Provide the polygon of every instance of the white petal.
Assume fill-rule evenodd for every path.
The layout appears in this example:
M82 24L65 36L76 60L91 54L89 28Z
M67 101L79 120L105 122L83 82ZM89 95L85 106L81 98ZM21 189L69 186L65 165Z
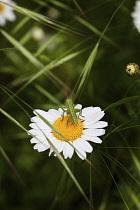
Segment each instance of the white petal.
M44 141L47 140L48 137L49 139L53 137L54 137L52 133L51 132L47 132L47 130L42 131L40 130L32 129L28 131L29 133L27 134L31 135L36 136L36 139L37 137L40 141Z
M87 130L83 130L83 134L84 134L88 136L100 136L105 134L105 130L103 129L85 129Z
M60 112L59 111L54 109L51 109L47 112L50 114L54 117L54 119L60 118L61 116Z
M54 149L50 148L49 156L52 154L53 150Z
M32 117L31 119L31 123L32 122L38 125L40 128L45 129L49 129L50 127L42 120L37 116L36 117Z
M59 153L61 153L63 151L65 144L65 143L66 142L62 141L57 140L57 142L59 143L55 144L55 146Z
M67 159L68 157L71 158L73 154L74 150L74 149L69 143L65 142L65 145L63 151L64 158Z
M28 134L31 135L31 134L35 136L37 135L41 135L42 134L40 130L36 129L32 129L28 131Z
M41 143L35 138L33 138L29 141L32 143Z
M42 123L43 121L37 116L31 118L31 122L38 123Z
M64 113L63 109L59 108L58 110L61 116L63 116L63 112Z
M74 151L74 149L71 145L69 148L69 158L71 159L73 155ZM71 143L72 145L72 142Z
M3 0L3 2L8 3L12 5L12 4L15 5L16 5L15 2L14 2L10 0ZM8 7L10 7L9 5Z
M99 112L87 118L86 119L84 122L85 125L89 125L94 123L98 121L105 115L104 111L99 111Z
M30 126L30 127L34 129L37 129L42 130L46 129L50 131L52 130L47 124L43 123L32 123L28 125Z
M73 108L78 109L82 109L82 105L80 104L78 104Z
M54 122L55 120L54 117L50 114L48 112L42 110L37 109L34 111L33 112L35 115L38 115L38 116L41 115L42 117L45 118L46 120L50 122ZM38 114L40 114L38 115Z
M52 133L47 130L45 130L43 131L46 139L47 141L47 137L50 141L52 138L56 139L53 135Z
M92 146L84 139L83 138L79 138L79 142L82 149L86 152L91 153L93 150Z
M41 143L36 144L33 148L36 150L38 150L38 152L42 152L48 149L48 148Z
M101 109L100 107L94 107L90 106L92 107L87 107L82 110L82 116L83 116L87 117L92 115L102 110Z
M78 141L76 140L77 141L73 141L73 146L77 149L76 152L79 157L83 160L86 159L86 152L82 150L82 149Z
M68 150L68 146L69 146L67 142L66 141L63 149L63 154L65 159L67 159L69 155Z
M85 122L83 122L84 126L84 128L103 128L108 126L108 123L104 121L98 121L98 122L91 124L88 125L87 123L87 126Z
M46 140L42 142L41 142L45 147L50 148L50 145L48 141Z
M46 140L44 141L40 141L40 140L36 138L33 138L29 141L33 144L34 143L39 143L43 144L43 145L48 147L49 149L50 146Z
M102 143L102 140L98 137L91 136L83 135L82 134L82 138L87 139L85 140L90 141L96 143Z
M15 21L16 17L14 13L12 12L14 11L9 11L6 15L6 19L10 21Z
M63 142L57 139L52 135L51 139L50 137L49 139L53 145L58 151L59 153L59 148L61 144L62 142L63 144ZM53 149L53 148L52 147L52 149Z
M3 26L4 26L6 22L5 18L3 18L0 14L0 25Z
M134 9L134 13L133 11L131 15L133 19L133 22L135 26L139 32L140 34L140 1L136 1Z

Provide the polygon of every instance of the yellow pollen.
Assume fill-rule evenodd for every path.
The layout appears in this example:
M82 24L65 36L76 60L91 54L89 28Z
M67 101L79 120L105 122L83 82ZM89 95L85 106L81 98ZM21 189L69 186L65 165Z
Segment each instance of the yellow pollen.
M0 13L2 13L4 9L4 4L0 4Z
M82 135L83 131L83 124L81 120L79 119L78 118L78 123L77 125L73 124L69 118L69 116L63 116L65 117L61 117L56 120L53 124L54 127L69 141L73 141L77 139ZM60 137L53 129L52 134L55 135L53 136L59 140L64 141L66 141L61 137Z

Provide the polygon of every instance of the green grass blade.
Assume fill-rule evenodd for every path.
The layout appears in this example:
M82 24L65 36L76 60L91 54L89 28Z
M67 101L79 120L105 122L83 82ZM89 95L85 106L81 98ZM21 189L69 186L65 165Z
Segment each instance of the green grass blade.
M61 106L62 105L59 100L56 100L58 99L51 94L45 89L43 88L39 85L35 84L36 89L41 93L47 97L51 102L59 106Z
M60 32L59 32L54 35L46 42L42 45L41 46L37 51L34 56L37 57L42 53L43 53L44 50L57 38L58 38L58 37L60 34Z
M8 164L10 168L11 168L14 173L18 178L20 180L21 184L24 184L20 174L19 173L9 158L1 146L0 147L0 151L3 156Z
M98 43L97 43L90 55L81 74L75 87L74 88L75 94L73 102L74 101L76 100L76 98L80 97L83 90L86 82L90 73L92 66L97 54L98 47Z
M6 38L10 41L8 42L11 42L24 56L33 64L38 68L41 68L43 65L33 56L32 55L28 50L24 47L16 40L11 36L9 34L2 30L0 30L0 31L5 37Z
M42 70L35 75L36 76L32 78L23 86L22 87L17 93L18 93L22 90L27 86L35 79L40 75L45 73L46 69L42 63L34 56L24 47L16 40L11 36L4 31L2 30L0 30L1 32L11 43L12 44L29 60L36 68L40 70L40 68L44 70ZM77 53L76 53L72 55L73 54L66 56L68 57L64 57L64 58L59 60L58 58L54 61L51 62L47 67L47 68L51 69L55 66L52 65L57 61L57 65L56 63L55 67L60 65L68 60L73 58L79 54L81 53L79 52ZM48 73L51 79L59 83L62 87L66 88L67 91L68 87L56 76L52 73L48 71ZM38 56L40 54L42 50L38 52L37 53ZM81 51L82 52L85 50ZM50 67L51 65L51 68Z
M116 165L120 168L132 178L138 185L139 186L140 186L140 182L127 170L128 169L124 167L118 160L114 158L110 155L100 150L99 152L106 157Z
M54 0L53 1L49 0L49 2L67 11L71 13L75 12L74 11L74 10L62 2Z
M39 22L49 26L50 27L56 30L60 30L62 33L62 31L69 34L72 33L82 36L86 36L83 34L82 35L83 31L82 33L75 28L74 28L70 26L54 20L50 18L49 18L46 16L44 16L36 12L34 12L25 8L15 5L14 5L0 1L0 2L9 6L10 6L16 10L20 13L33 19Z
M88 28L93 32L106 41L110 44L117 48L119 48L119 46L113 41L105 35L103 35L103 32L101 32L91 24L82 18L78 16L75 16L75 19L83 25L87 27Z
M49 71L57 67L70 60L82 53L82 52L86 50L82 50L74 53L70 53L72 54L68 55L65 57L61 59L60 60L56 59L48 64L48 65L44 67L38 72L29 79L29 81L28 81L18 90L16 94L20 93L24 88L25 90L25 86L26 87L34 81L43 74L45 73L49 73L50 75Z
M31 29L27 31L19 41L19 42L22 46L26 44L32 37L32 29Z
M124 98L116 102L111 104L105 109L104 110L104 111L114 108L118 106L126 103L129 102L136 100L139 100L140 98L140 96L138 95L136 96L135 96Z
M11 33L14 34L18 32L30 19L30 17L24 17L13 29Z
M22 30L22 26L23 28L24 26L31 18L27 16L25 17L13 28L11 33L13 34L17 33L21 28ZM39 11L40 7L40 6L36 9L35 10L35 11Z
M112 178L114 183L115 183L117 189L124 203L127 210L130 210L127 204L125 199L124 198L124 197L121 192L117 183L114 178L112 173L104 159L101 155L102 154L99 154L104 163L110 174Z

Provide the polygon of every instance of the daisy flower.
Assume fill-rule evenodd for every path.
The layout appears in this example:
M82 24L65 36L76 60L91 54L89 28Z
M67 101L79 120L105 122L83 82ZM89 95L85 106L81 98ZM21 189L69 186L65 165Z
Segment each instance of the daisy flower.
M82 109L82 105L78 104L73 108L82 110L78 113L76 113L78 118L78 125L73 124L66 112L64 114L64 110L60 108L57 110L51 108L48 112L38 109L34 110L35 116L31 118L31 123L29 126L33 129L30 129L28 134L34 137L29 141L34 144L34 149L40 152L50 149L49 156L53 152L53 149L47 140L48 138L60 154L62 151L65 159L73 157L74 150L81 159L86 159L86 153L90 153L93 151L93 147L89 144L88 140L95 143L100 143L103 141L98 137L105 134L105 130L102 128L107 127L108 123L104 121L99 120L105 115L104 111L102 111L100 107L87 107ZM39 116L41 116L45 119L63 135L67 140L66 141L57 133L44 122ZM57 155L54 153L55 157Z
M131 15L133 19L133 22L135 26L139 32L140 34L140 1L136 1L133 13Z
M6 20L13 21L17 18L16 17L13 11L13 8L5 4L0 3L0 25L3 26L6 24ZM15 3L13 1L9 0L2 0L3 2L15 5Z

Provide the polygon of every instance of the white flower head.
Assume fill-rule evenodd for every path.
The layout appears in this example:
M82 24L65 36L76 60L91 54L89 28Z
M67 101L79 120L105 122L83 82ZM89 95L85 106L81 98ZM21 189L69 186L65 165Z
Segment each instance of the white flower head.
M82 105L78 104L73 108L77 109L81 109L80 113L77 113L78 119L78 124L76 125L71 122L70 117L66 112L65 114L63 109L59 108L58 110L52 109L47 112L42 110L36 109L34 112L35 116L31 118L32 123L29 125L32 129L27 132L34 137L29 141L35 144L34 149L40 152L50 149L49 156L53 151L53 149L49 143L49 141L52 143L59 153L63 152L64 157L65 159L73 157L74 150L81 159L86 159L86 152L90 154L93 150L93 147L87 142L90 141L96 143L100 143L103 141L99 137L105 134L105 130L102 128L107 127L108 123L104 121L99 120L106 114L98 107L87 107L82 109ZM67 140L66 141L57 133L45 123L43 119L45 119L57 129ZM44 117L42 120L40 116ZM54 152L55 157L57 155ZM49 140L48 142L47 137Z
M138 1L140 0L136 1L133 13L131 15L133 19L133 22L135 26L139 33L140 33L140 1Z
M40 27L36 27L38 26L34 27L33 26L32 32L32 36L34 40L38 41L42 40L45 36L45 34L42 28Z
M0 3L0 26L4 26L6 24L6 20L13 21L15 21L16 17L13 11L13 8L5 4ZM3 2L15 5L15 3L13 1L9 0L2 0Z

